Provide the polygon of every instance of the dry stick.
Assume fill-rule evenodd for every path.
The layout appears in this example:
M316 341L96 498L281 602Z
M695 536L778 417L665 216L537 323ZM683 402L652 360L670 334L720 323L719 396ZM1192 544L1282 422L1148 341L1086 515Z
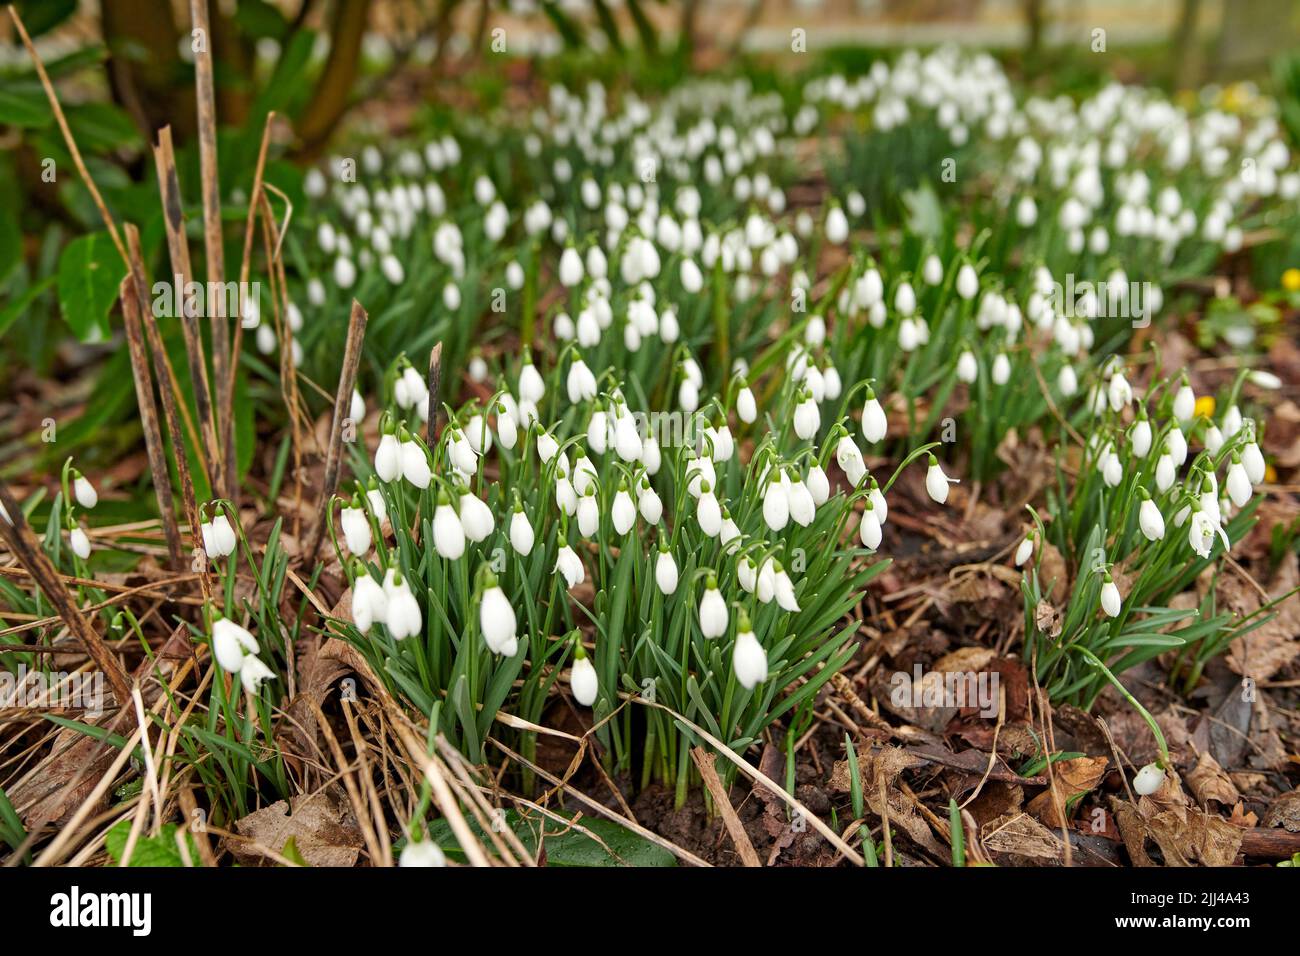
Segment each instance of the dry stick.
M313 563L325 533L332 500L337 486L343 447L342 434L345 420L350 416L351 401L368 318L365 310L355 298L352 306L338 388L336 395L327 452L325 472L315 528L303 557L308 564ZM434 417L431 402L430 417Z
M19 504L5 481L0 478L0 502L9 516L9 520L0 517L0 535L14 556L26 569L49 599L70 631L81 641L90 657L111 683L118 707L125 706L130 697L130 688L125 671L93 626L85 617L29 526Z
M155 370L160 383L159 392L170 437L190 533L192 552L196 557L202 550L201 524L179 419L178 407L180 396L179 388L175 386L173 371L154 317L151 311L143 313L147 320L143 322L152 354ZM140 251L138 230L129 222L125 227L127 240L131 255L131 276L136 286L137 297L126 296L122 299L124 310L135 310L136 314L130 321L141 322L141 304L147 284ZM205 604L212 601L211 583L205 572L200 575L200 584ZM163 383L173 381L173 389L167 388Z
M451 829L467 859L472 865L482 867L491 866L491 862L468 825L439 765L442 761L427 753L413 732L401 723L394 725L399 738L411 757L420 767L433 792L434 799Z
M224 286L224 254L222 238L221 200L218 173L211 30L209 24L207 0L190 0L192 34L203 41L195 51L195 77L207 280L211 289ZM217 384L216 400L222 412L230 409L230 350L227 320L223 309L212 310L213 373ZM220 488L221 496L233 500L236 485L233 416L227 413L220 421L220 441L214 452L218 468L224 461L224 469L214 478L213 487Z
M64 140L78 173L96 205L114 244L125 265L130 264L127 251L118 232L115 222L87 169L69 127L49 77L15 6L10 4L8 11L31 58Z
M441 375L441 357L443 345L440 340L431 351L428 378L429 399L428 408L429 413L428 418L426 436L426 443L431 450L435 447L436 435L436 423L439 406L439 395Z
M171 481L153 391L153 385L149 362L138 310L133 311L123 308L124 322L137 400L154 487L167 544L170 566L175 570L185 566L179 529L176 521ZM134 293L129 276L124 278L118 294L124 300Z
M199 317L189 307L189 297L181 295L194 277L185 230L185 224L170 127L162 127L158 132L159 141L154 153L164 214L164 222L176 296L182 296L181 321L196 406L204 440L195 450L197 458L203 466L211 488L220 495L221 451L215 429L210 389ZM205 294L205 311L214 312Z
M709 753L699 746L691 749L691 757L722 816L724 824L743 862L745 867L761 867L761 862L735 810L732 806L715 768L716 755Z
M262 193L266 159L268 152L272 122L276 114L271 110L267 115L257 161L246 221L243 251L240 269L239 289L243 290L248 287L251 270L251 258L257 211ZM239 295L239 320L235 325L228 382L219 384L220 413L222 422L233 419L233 397L242 343L244 297ZM234 496L238 494L237 481L230 490ZM236 497L230 499L237 504Z

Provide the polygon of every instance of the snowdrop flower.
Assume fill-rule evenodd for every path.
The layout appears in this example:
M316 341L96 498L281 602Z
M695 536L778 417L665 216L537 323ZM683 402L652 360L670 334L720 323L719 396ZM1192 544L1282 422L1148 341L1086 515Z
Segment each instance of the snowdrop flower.
M1263 483L1266 477L1266 464L1258 444L1253 439L1243 447L1241 453L1241 460L1251 484L1257 486Z
M452 464L464 474L471 475L477 471L478 465L478 456L472 444L459 429L453 426L447 430L448 454Z
M768 673L768 663L766 653L754 634L747 614L741 610L738 622L738 630L733 653L733 671L739 684L747 690L766 680Z
M396 640L401 640L419 633L423 628L422 614L418 603L411 590L408 582L394 569L389 569L385 577L384 588L387 604L386 625L392 637Z
M371 527L366 512L357 503L350 507L344 507L341 511L341 524L347 548L350 553L357 555L364 555L369 552L372 541Z
M1165 778L1165 772L1155 763L1149 763L1141 768L1135 775L1133 779L1133 791L1140 796L1147 796L1156 792L1163 785Z
M566 288L571 288L578 285L583 280L583 263L578 251L571 245L567 245L561 256L558 272L561 284Z
M617 534L624 535L628 533L635 523L637 510L626 487L626 483L621 481L611 509L611 517L614 528Z
M829 479L820 464L815 462L810 467L804 483L808 490L815 506L820 506L826 503L830 496L830 490Z
M675 560L665 541L661 538L655 568L655 579L660 592L666 596L674 593L678 585L679 573Z
M599 685L597 674L591 662L587 657L582 646L575 641L575 657L570 673L570 688L577 703L582 706L589 707L595 702L598 693Z
M480 542L486 539L494 530L495 520L491 510L486 503L466 489L462 489L459 496L459 518L466 538L471 541Z
M489 649L495 654L513 657L517 651L517 619L513 608L499 585L495 573L488 572L484 576L483 582L484 588L480 602L479 615L481 632Z
M755 593L761 603L767 604L772 602L775 596L776 587L775 564L773 558L769 556L760 565L755 586Z
M570 367L567 378L567 389L569 400L573 404L594 399L597 393L597 383L594 375L584 361L580 358L575 358Z
M1232 405L1225 413L1221 427L1222 432L1225 439L1232 439L1242 427L1243 419L1239 409L1236 405Z
M721 532L722 520L720 505L712 489L712 484L705 480L701 485L701 493L697 502L696 513L696 519L702 531L709 537L715 537Z
M432 867L446 867L446 858L444 852L435 842L430 839L411 841L406 844L400 854L398 864L401 868Z
M241 682L249 692L255 694L259 692L262 685L265 681L275 679L275 673L255 655L247 655L244 660L240 673Z
M1014 562L1016 567L1021 567L1032 557L1034 546L1034 534L1031 532L1022 540L1017 549L1014 556Z
M1190 421L1195 413L1196 396L1184 378L1183 383L1175 394L1173 405L1173 413L1179 422L1184 424Z
M789 499L781 479L771 476L764 491L762 510L764 520L769 529L775 532L781 531L787 524L790 516L789 509Z
M224 511L218 511L212 521L201 523L201 536L203 541L205 553L210 560L215 558L228 556L233 553L237 545L237 537Z
M904 317L911 317L916 309L916 297L915 292L910 282L903 280L897 288L895 295L895 310Z
M774 562L772 568L774 576L774 587L776 600L779 606L789 612L798 612L800 607L795 596L793 583L789 576L779 562Z
M758 570L749 555L743 555L737 565L737 577L742 589L749 593L755 592Z
M723 518L718 537L723 546L724 552L729 555L734 554L738 551L743 538L743 534L725 506L722 510Z
M1129 437L1129 447L1132 454L1139 458L1145 458L1150 451L1153 439L1151 424L1144 415L1136 421L1130 430Z
M999 353L994 360L991 371L991 376L993 383L999 386L1005 385L1009 381L1011 373L1011 367L1009 357L1004 353Z
M949 483L957 483L957 479L948 478L943 471L935 456L931 454L928 460L928 467L925 482L927 493L937 503L944 504L948 498L949 488Z
M91 547L89 539L84 529L79 525L72 528L69 534L69 542L72 550L77 557L83 560L87 559L91 552Z
M1166 450L1176 466L1181 467L1187 458L1188 448L1186 438L1179 427L1173 427L1166 438Z
M869 497L882 525L887 521L888 513L888 508L886 500L875 478L873 476L870 482Z
M635 418L624 405L617 410L614 426L614 433L615 451L624 462L632 462L640 459L643 448Z
M88 510L92 509L97 505L98 497L96 490L90 482L78 471L74 471L73 490L76 501L84 508Z
M589 538L595 535L599 526L599 510L594 488L589 488L586 494L579 498L576 515L580 534Z
M1213 455L1217 455L1221 449L1225 441L1225 437L1217 426L1211 424L1207 428L1204 438L1204 443L1207 450Z
M1209 557L1216 534L1223 539L1225 550L1230 550L1230 543L1225 532L1209 513L1199 507L1192 513L1188 533L1189 543L1194 552L1201 557Z
M809 391L805 389L802 393L803 397L800 403L796 407L794 414L794 429L797 436L802 440L809 440L815 436L820 426L820 414L817 404Z
M956 281L956 289L960 297L965 300L972 300L979 292L979 280L974 268L968 263L964 263L959 270Z
M802 527L808 527L815 516L815 503L811 493L803 481L792 481L787 474L783 474L781 481L787 497L789 517Z
M1116 371L1109 379L1107 390L1107 395L1112 411L1118 412L1133 400L1132 389L1122 372Z
M874 444L880 441L887 435L887 417L872 388L868 387L867 396L862 415L861 426L863 434L868 442Z
M364 400L359 391L354 388L350 404L349 414L354 424L360 425L364 421L366 414L366 408Z
M469 419L463 431L464 436L473 452L480 456L487 454L492 448L492 433L487 424L486 418L481 413L475 413Z
M663 505L659 496L646 478L642 477L638 485L637 507L645 521L651 525L658 525L663 513Z
M404 438L399 444L402 477L412 485L421 490L427 488L432 478L432 474L427 453L423 445L408 434L404 434Z
M872 551L878 550L882 540L882 529L880 519L876 512L873 502L868 497L859 524L859 537L864 547Z
M749 386L743 383L737 395L736 404L737 414L741 421L747 424L751 424L757 419L757 411L755 398Z
M1240 455L1234 453L1227 475L1226 484L1228 495L1234 506L1239 509L1245 506L1250 500L1253 494L1252 484Z
M1122 462L1118 455L1113 452L1112 446L1108 444L1101 454L1098 462L1102 473L1103 480L1107 487L1117 487L1123 479L1123 469Z
M706 587L699 606L699 623L703 636L710 639L720 637L726 632L728 621L728 611L727 606L718 589L716 578L711 571L706 581Z
M369 632L374 623L382 623L386 620L387 610L387 599L383 589L364 567L360 567L354 583L351 603L353 620L360 632L364 634Z
M1118 616L1122 607L1122 597L1118 588L1108 572L1104 578L1103 585L1100 594L1100 604L1106 615L1113 618Z
M1165 532L1165 523L1160 509L1143 488L1140 492L1145 496L1139 509L1139 527L1145 537L1150 541L1157 541L1163 539Z
M839 466L854 487L858 486L867 472L863 457L860 451L849 435L845 434L840 439L836 446L836 459Z
M395 433L386 431L381 437L380 442L375 454L374 465L375 471L380 480L387 482L392 482L401 474L402 466L402 454L399 442Z
M703 285L703 277L698 265L691 258L687 257L682 260L680 267L680 281L685 291L690 294L696 294L700 292Z
M260 651L259 644L249 631L218 613L212 627L212 653L221 669L232 674L238 673L243 669L247 655L257 655Z
M555 568L565 579L567 588L572 588L581 583L585 578L585 571L580 559L574 550L566 542L558 551Z
M937 255L931 253L923 263L922 274L924 281L931 286L937 286L942 282L943 274L943 269L942 264Z
M525 351L524 358L524 363L520 371L518 382L518 391L520 399L535 404L539 403L545 394L545 386L542 376L533 363L529 352Z
M975 355L967 349L960 354L956 367L956 376L959 381L968 384L974 384L978 376L978 365Z
M512 547L519 555L526 555L530 553L534 545L535 537L533 529L524 511L521 501L516 491L514 508L510 524L509 535Z
M825 225L826 238L832 245L841 245L848 239L849 227L847 218L842 208L836 202L832 202L826 216Z
M1156 487L1162 493L1166 492L1173 484L1176 478L1176 469L1171 456L1167 452L1158 459L1155 475Z

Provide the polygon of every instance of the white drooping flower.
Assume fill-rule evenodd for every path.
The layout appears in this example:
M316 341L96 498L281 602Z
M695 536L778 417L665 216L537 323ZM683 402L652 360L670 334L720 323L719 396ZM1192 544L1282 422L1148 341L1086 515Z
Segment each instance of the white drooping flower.
M260 651L259 644L249 631L225 617L218 615L212 625L212 653L218 664L225 671L232 674L241 672L247 655L257 655Z
M880 546L883 534L879 517L870 498L868 498L863 511L859 526L859 537L864 547L873 551L877 550Z
M1033 553L1034 543L1034 538L1031 533L1023 539L1017 548L1014 558L1014 562L1017 567L1021 567L1029 560Z
M434 867L446 867L446 858L444 852L433 840L426 839L417 841L411 841L406 844L399 855L398 865L403 868Z
M676 562L670 550L661 544L655 567L655 577L657 586L663 595L670 595L674 593L678 584L679 574Z
M882 440L887 435L887 418L883 409L873 390L868 387L867 396L862 415L861 427L865 439L870 443L874 444Z
M531 358L526 351L524 363L520 371L518 383L518 391L520 400L536 404L540 402L545 393L545 385L541 375L532 362Z
M244 660L240 673L241 683L252 693L256 695L265 681L275 679L276 675L260 658L254 655L247 655Z
M480 542L486 539L494 530L495 520L491 510L485 502L467 490L463 490L459 497L459 516L466 538L471 541Z
M704 638L718 638L726 632L728 621L728 613L727 606L717 586L716 579L711 573L706 582L706 587L699 606L699 624Z
M1227 474L1226 487L1231 502L1237 508L1242 508L1249 502L1253 494L1252 484L1240 455L1234 455Z
M978 364L975 356L970 350L965 350L960 354L956 367L956 376L959 381L966 384L974 384L978 377Z
M201 535L206 555L209 560L227 556L233 553L237 544L237 537L224 511L219 511L211 522L201 523Z
M1119 412L1134 399L1132 389L1122 372L1117 370L1110 377L1107 388L1107 396L1112 411Z
M585 580L585 571L581 561L577 554L568 544L563 544L559 550L556 561L555 570L563 576L566 582L566 587L571 589Z
M974 268L968 263L964 263L959 270L956 281L956 289L960 297L966 300L971 300L977 295L979 288L979 280Z
M462 522L452 504L448 494L443 490L439 495L433 519L433 534L436 553L445 560L457 560L464 554L466 538Z
M571 288L578 285L582 281L584 274L582 258L572 245L567 245L561 256L558 269L558 276L561 284L566 288Z
M802 527L808 527L814 519L816 507L813 497L807 486L803 481L791 480L788 475L783 473L781 482L787 496L789 517Z
M830 486L828 477L820 464L814 463L810 467L804 483L808 489L815 506L820 506L826 503L830 496Z
M789 612L798 612L800 608L795 595L793 582L783 567L779 562L772 562L773 585L774 595L779 606ZM762 578L762 574L760 570L760 583Z
M1263 483L1266 477L1267 470L1265 460L1259 446L1255 441L1251 441L1242 448L1241 459L1251 484L1257 486Z
M754 634L747 615L742 611L739 619L737 636L733 652L733 671L739 684L747 690L751 690L759 683L765 681L768 675L768 661L765 651Z
M1165 779L1165 772L1155 763L1149 763L1141 768L1135 775L1133 779L1133 791L1140 796L1148 796L1160 789Z
M576 702L581 706L590 707L595 702L599 688L599 682L594 666L587 657L583 648L577 644L575 651L575 658L570 673L570 687Z
M764 492L762 507L763 517L768 528L774 532L778 532L785 528L790 516L789 511L789 499L780 479L774 475L770 477Z
M844 435L836 445L836 455L837 463L855 489L865 476L867 471L861 452L850 436Z
M1195 411L1196 396L1190 386L1184 382L1176 392L1173 404L1173 414L1179 422L1185 424L1193 418Z
M657 525L662 517L663 511L663 505L660 497L651 485L647 478L642 477L638 485L637 507L643 519L650 525Z
M422 490L427 488L432 478L432 474L427 453L423 445L413 438L409 437L399 443L401 467L401 473L405 480L418 489Z
M940 504L944 504L948 497L949 490L948 485L957 481L946 476L934 455L930 455L925 482L927 492L931 499Z
M1145 537L1150 541L1157 541L1163 539L1165 532L1165 523L1160 509L1152 499L1147 496L1139 507L1139 527Z
M91 547L89 539L84 529L79 526L75 526L69 533L69 542L72 550L76 556L84 560L88 558L91 552Z
M419 634L423 626L422 612L407 580L394 569L389 569L385 576L384 588L387 604L386 625L392 637L397 641Z
M1189 543L1194 552L1202 557L1209 557L1216 534L1223 540L1225 550L1229 550L1231 546L1226 534L1214 518L1199 506L1192 514L1188 532Z
M73 480L73 490L76 501L85 509L93 509L98 501L98 495L91 482L78 472Z
M384 623L387 616L387 600L383 587L363 568L358 573L354 583L351 603L353 620L360 632L366 635L375 623Z
M447 431L447 444L448 456L452 464L462 473L469 475L476 473L478 466L478 454L471 443L460 429L451 426Z
M370 524L365 510L358 506L342 508L340 519L346 545L349 552L353 554L363 556L369 552L372 542L372 534Z
M1149 420L1144 417L1137 420L1131 428L1129 435L1129 447L1134 456L1144 459L1151 450L1153 439L1152 428Z
M721 531L722 523L721 508L709 482L705 481L701 485L701 493L696 505L696 518L702 531L709 537L716 537Z
M628 533L635 523L637 511L636 507L624 483L620 483L620 487L616 493L611 509L611 520L617 534L624 535Z
M516 613L497 581L495 574L488 573L485 577L479 615L481 632L489 649L495 654L513 657L518 650Z
M1113 618L1118 616L1121 610L1123 599L1118 587L1110 575L1106 573L1100 594L1100 604L1106 615Z
M517 501L511 519L509 534L511 545L518 554L523 555L529 554L533 547L535 539L534 531L524 511L521 503Z
M815 436L820 426L820 413L816 402L809 391L805 390L802 399L795 409L793 422L794 430L798 438L802 440L810 440Z
M755 398L752 391L748 386L744 384L737 394L736 405L737 414L741 421L747 424L751 424L757 419L757 411Z
M849 232L849 226L846 215L838 203L833 203L827 213L825 224L826 239L833 245L841 245L847 240Z
M584 361L580 358L575 358L570 366L566 382L569 400L573 404L594 399L597 393L597 382L594 375Z

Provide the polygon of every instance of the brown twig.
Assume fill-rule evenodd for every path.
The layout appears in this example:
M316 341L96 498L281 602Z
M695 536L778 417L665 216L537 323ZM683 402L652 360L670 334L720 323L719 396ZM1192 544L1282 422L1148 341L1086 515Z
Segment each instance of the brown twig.
M181 300L181 321L196 407L204 440L195 447L196 456L203 468L211 488L215 491L220 487L221 454L214 423L210 389L199 317L192 311L186 291L193 277L192 267L185 230L185 222L170 127L163 127L158 132L158 143L154 148L169 254L173 275L174 296ZM215 312L206 294L202 297L205 313Z
M201 524L178 411L179 389L160 387L159 392L170 437L190 533L192 553L196 556L202 553ZM129 222L125 228L131 259L131 275L137 290L137 296L123 298L124 310L137 310L133 321L142 321L141 306L147 286L140 247L138 230ZM174 374L152 311L143 312L143 322L153 359L156 374L160 382L174 381ZM201 574L200 583L205 603L212 602L211 585L206 574Z
M326 466L315 528L303 557L309 563L314 561L325 532L330 507L337 485L342 455L344 421L350 416L351 401L368 317L364 308L354 298L352 306L338 388L335 399L331 428L326 454Z
M205 238L206 273L210 288L220 288L224 283L224 252L222 242L221 198L218 172L211 30L209 24L207 0L190 0L192 32L204 40L195 51L195 77ZM231 384L229 331L224 310L210 310L212 322L213 372L217 387L216 399L219 409L226 413L231 407L229 392ZM227 413L220 421L220 442L214 450L215 460L220 471L214 476L213 487L221 489L220 495L233 500L236 481L233 416Z
M184 560L180 535L175 516L172 489L154 396L148 356L138 311L126 308L126 299L135 297L132 279L127 275L120 286L119 295L123 303L124 323L142 428L156 496L168 550L170 566L176 570L184 566Z
M428 378L429 399L428 404L428 416L426 436L426 443L430 449L434 449L436 438L436 423L438 414L440 385L442 369L441 355L443 346L440 340L431 351Z
M7 483L0 479L0 499L10 519L0 518L0 535L14 556L26 569L49 599L70 631L81 641L90 657L109 680L119 707L125 706L130 697L130 688L124 669L108 648L99 634L85 617L29 526L18 502L12 494Z
M724 788L715 768L716 756L700 747L696 747L691 750L691 757L700 773L701 777L721 815L725 826L745 867L762 867L761 862Z

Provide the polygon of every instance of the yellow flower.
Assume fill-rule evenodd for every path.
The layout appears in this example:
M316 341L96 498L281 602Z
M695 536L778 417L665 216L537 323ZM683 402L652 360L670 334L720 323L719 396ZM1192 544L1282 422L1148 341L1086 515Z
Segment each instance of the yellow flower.
M1285 290L1292 293L1300 292L1300 268L1293 267L1286 269L1282 275L1282 285Z
M1211 395L1204 395L1197 398L1194 407L1194 416L1203 417L1208 419L1212 417L1216 408L1215 398Z
M1265 476L1265 483L1272 484L1277 482L1277 473L1275 468L1271 463L1266 465Z

